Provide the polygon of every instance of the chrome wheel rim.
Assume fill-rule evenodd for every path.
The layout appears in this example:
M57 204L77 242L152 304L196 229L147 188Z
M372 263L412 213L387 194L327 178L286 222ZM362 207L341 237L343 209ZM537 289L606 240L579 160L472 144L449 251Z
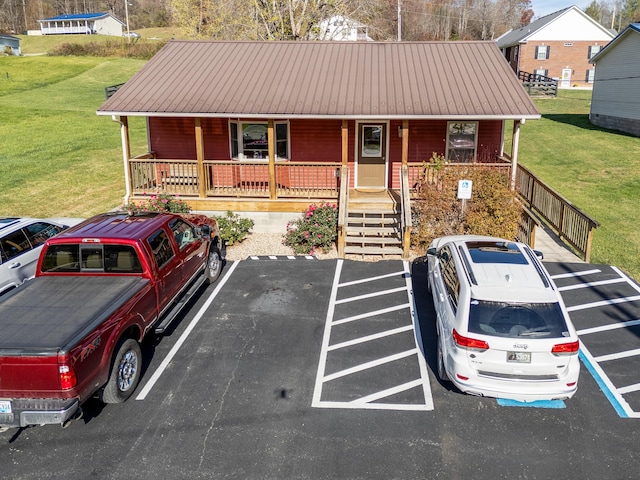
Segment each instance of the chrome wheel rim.
M138 368L138 359L136 353L130 350L125 353L119 367L118 382L119 389L123 392L128 390L133 384L137 374Z

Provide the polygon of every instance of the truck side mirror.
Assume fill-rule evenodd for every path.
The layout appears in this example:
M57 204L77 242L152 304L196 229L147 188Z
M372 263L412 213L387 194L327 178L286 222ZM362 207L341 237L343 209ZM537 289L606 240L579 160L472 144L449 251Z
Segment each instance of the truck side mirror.
M437 249L433 247L427 249L427 255L437 256Z

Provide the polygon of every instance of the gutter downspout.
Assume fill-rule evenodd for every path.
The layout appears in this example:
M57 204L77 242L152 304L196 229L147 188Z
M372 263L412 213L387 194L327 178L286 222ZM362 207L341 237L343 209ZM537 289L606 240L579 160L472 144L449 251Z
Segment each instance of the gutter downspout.
M129 163L130 155L130 148L128 124L128 117L121 117L117 119L116 115L112 115L112 121L120 124L121 138L123 158L125 183L125 195L123 199L123 204L128 206L131 193L131 187Z

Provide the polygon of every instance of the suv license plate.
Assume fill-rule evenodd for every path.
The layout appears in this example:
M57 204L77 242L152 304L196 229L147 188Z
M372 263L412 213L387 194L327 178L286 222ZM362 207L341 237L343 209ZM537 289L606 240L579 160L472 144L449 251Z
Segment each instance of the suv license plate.
M0 401L0 413L12 413L11 402L9 401Z
M507 351L507 362L516 363L531 363L531 352L511 351Z

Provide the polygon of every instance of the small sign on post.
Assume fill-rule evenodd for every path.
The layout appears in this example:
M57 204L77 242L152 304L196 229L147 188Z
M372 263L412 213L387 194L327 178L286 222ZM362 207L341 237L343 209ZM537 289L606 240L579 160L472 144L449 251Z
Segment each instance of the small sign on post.
M459 180L458 187L457 198L462 200L461 213L464 213L466 205L466 200L471 199L472 189L472 180Z

